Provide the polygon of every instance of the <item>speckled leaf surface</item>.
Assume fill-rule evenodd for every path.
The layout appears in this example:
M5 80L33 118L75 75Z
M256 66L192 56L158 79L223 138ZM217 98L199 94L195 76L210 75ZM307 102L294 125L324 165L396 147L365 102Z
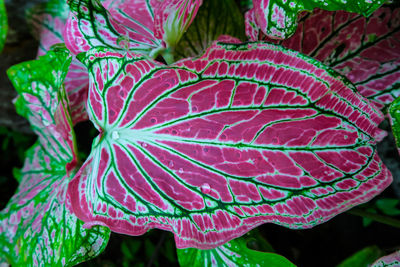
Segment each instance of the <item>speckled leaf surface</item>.
M191 23L202 1L180 0L156 1L158 0L141 0L133 2L129 1L115 1L109 0L101 2L97 0L74 0L69 2L70 7L72 12L68 20L64 36L68 48L75 54L87 51L91 48L96 47L104 47L111 48L118 51L132 51L136 53L144 54L154 58L161 54L166 49L176 44L183 33Z
M13 266L71 266L91 258L99 254L106 246L110 232L108 228L100 226L96 226L90 229L83 229L83 222L70 212L70 202L66 198L67 186L76 169L77 164L75 142L71 119L68 110L68 101L61 85L65 76L71 59L66 50L49 51L49 53L35 61L28 61L12 67L8 70L8 74L19 94L16 105L18 112L29 120L34 131L39 135L39 139L33 147L28 150L23 168L20 171L20 184L16 192L0 215L0 258L5 258Z
M223 245L214 249L206 250L202 250L194 248L178 249L177 253L180 266L186 266L201 267L206 266L223 267L247 266L245 267L256 266L281 267L294 267L295 265L281 255L269 252L262 252L250 249L247 246L247 237L242 237L230 241Z
M221 0L217 1L211 0L204 0L203 4L200 8L193 22L178 44L174 52L177 58L183 58L197 56L204 52L210 45L222 35L227 35L238 38L245 41L244 24L243 16L234 0Z
M371 265L373 266L371 267L393 267L400 266L400 251L397 251L393 253L383 257L379 259Z
M384 7L379 9L368 18L358 15L340 11L332 12L317 10L312 14L306 16L300 21L299 26L293 37L279 43L284 46L301 52L323 62L345 76L356 85L359 92L370 100L385 113L389 104L400 95L400 8Z
M391 175L376 153L375 144L386 134L376 127L383 119L382 114L371 105L368 100L355 93L353 86L319 62L295 52L267 44L229 44L220 43L212 45L200 58L184 60L167 67L133 54L125 54L99 49L92 50L80 59L88 66L90 79L88 109L91 117L100 134L94 142L91 154L71 183L68 189L75 215L87 223L105 223L112 231L139 236L152 227L173 231L178 247L214 248L266 222L271 222L293 228L307 228L327 220L353 206L369 200L391 183Z
M382 0L349 0L345 1L341 0L325 0L321 1L317 0L299 0L295 1L279 0L253 0L253 8L248 11L246 23L250 23L247 28L247 35L253 41L258 39L259 28L266 35L273 39L285 39L291 36L296 31L297 23L298 13L305 10L311 11L315 8L319 8L330 11L341 10L357 13L366 16L370 15L385 2Z
M69 12L69 8L65 0L53 0L36 6L30 10L27 15L28 24L31 25L34 35L39 41L38 57L39 56L46 54L50 49L53 44L64 43L62 35ZM65 89L68 96L69 102L70 113L74 124L88 119L85 107L87 98L88 82L88 75L86 67L76 59L73 58L70 65L69 70L65 78L64 83Z
M0 52L2 51L4 46L7 34L8 28L7 16L4 0L0 0Z

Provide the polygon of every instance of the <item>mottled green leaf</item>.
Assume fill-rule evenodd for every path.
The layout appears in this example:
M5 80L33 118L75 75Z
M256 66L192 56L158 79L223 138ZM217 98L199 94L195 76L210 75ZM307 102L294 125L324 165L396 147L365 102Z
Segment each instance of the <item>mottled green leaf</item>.
M257 251L248 248L247 245L250 240L246 234L245 236L233 240L217 248L208 250L202 250L194 248L177 249L178 259L181 266L192 266L196 267L207 266L263 266L275 267L296 266L284 257L274 253Z
M246 13L246 21L247 25L246 29L246 33L251 40L257 40L258 38L259 29L270 38L277 39L284 39L290 37L296 30L298 13L305 10L311 11L315 8L319 8L330 11L341 10L358 13L364 16L369 16L385 2L382 0L324 0L299 0L295 1L279 0L253 0L254 7Z
M396 145L398 149L398 150L400 154L400 149L399 151L400 145L400 97L399 97L390 105L389 110L389 114L391 122L392 130L394 137L395 137Z
M18 112L29 120L34 131L39 135L39 139L33 147L28 150L23 168L19 171L20 183L16 192L0 215L0 258L5 259L13 266L71 266L98 255L106 246L110 232L108 228L100 226L83 226L83 222L70 212L70 200L65 197L69 181L77 170L75 137L68 108L68 101L62 84L66 74L71 58L66 50L61 48L57 48L37 60L25 62L14 66L9 69L8 74L19 94L16 104Z

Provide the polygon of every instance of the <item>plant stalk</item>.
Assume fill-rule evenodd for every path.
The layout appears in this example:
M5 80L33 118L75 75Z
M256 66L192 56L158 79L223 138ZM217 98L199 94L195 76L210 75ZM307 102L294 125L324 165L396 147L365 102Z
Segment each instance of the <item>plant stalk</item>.
M387 216L374 213L366 211L366 210L359 208L354 208L350 210L349 209L348 213L359 216L363 217L368 218L374 221L388 225L389 225L396 228L400 228L400 220Z

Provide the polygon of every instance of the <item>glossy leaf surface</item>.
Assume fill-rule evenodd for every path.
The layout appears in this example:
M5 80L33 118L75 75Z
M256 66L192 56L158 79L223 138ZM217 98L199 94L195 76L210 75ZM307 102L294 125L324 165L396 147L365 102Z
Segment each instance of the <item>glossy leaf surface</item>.
M211 0L205 0L192 24L182 38L175 50L174 53L179 59L183 58L197 56L201 54L216 40L222 35L227 35L238 38L242 40L245 40L244 26L243 17L234 0L221 0L217 1Z
M352 14L340 11L336 12L317 10L312 14L306 16L300 21L299 26L293 37L279 43L284 46L301 52L323 62L345 76L356 85L359 92L370 100L378 107L386 112L388 105L396 99L400 94L400 8L386 7L379 9L368 18L356 14Z
M383 257L379 259L371 265L373 266L371 267L392 267L399 266L400 264L400 251L397 251L393 253Z
M88 106L90 115L100 134L94 143L91 154L71 183L68 190L74 211L78 217L88 223L105 223L112 231L139 236L152 227L174 232L178 248L195 247L204 249L216 247L266 222L271 222L293 228L307 228L327 220L353 206L369 200L391 183L391 175L377 155L374 144L386 134L376 127L383 119L382 114L371 105L368 100L355 93L353 86L320 63L298 53L267 44L231 44L220 43L212 45L200 58L183 60L169 67L163 66L134 54L123 55L109 50L93 50L80 58L89 68L90 81Z
M209 266L258 266L281 267L292 267L296 266L284 257L274 253L268 252L262 252L250 249L247 246L248 239L244 236L230 241L223 245L214 249L206 250L202 250L194 248L178 249L177 253L180 266L192 266L196 267Z
M66 50L52 51L35 61L28 61L12 67L8 70L8 74L19 94L16 105L18 112L29 120L34 131L39 135L39 139L35 145L28 150L23 168L20 172L20 183L16 193L11 199L4 210L0 214L0 258L5 258L13 266L71 266L98 255L106 246L110 233L109 229L101 226L96 226L90 229L83 229L83 222L70 212L69 202L66 198L67 185L76 170L76 156L75 139L67 105L68 101L61 85L68 69L71 59Z
M53 44L64 43L62 34L69 12L69 8L65 0L54 0L41 4L31 9L27 16L28 22L33 29L34 35L39 41L39 45L38 56L46 54L50 49ZM88 82L88 75L87 70L84 65L74 58L73 58L67 74L64 81L65 89L68 95L70 112L74 124L88 119L85 107L87 98Z
M4 3L4 0L0 0L0 52L2 51L5 43L8 29L7 15L6 10Z
M322 1L316 0L299 0L295 1L279 0L253 0L253 7L246 16L248 17L247 23L251 22L252 24L246 29L252 29L247 31L248 37L253 41L258 39L258 29L260 29L264 34L273 39L285 39L291 36L296 31L297 23L298 13L305 10L311 11L315 8L319 8L330 11L341 10L357 13L367 17L385 2L381 0L350 0L346 1L336 0L326 0Z

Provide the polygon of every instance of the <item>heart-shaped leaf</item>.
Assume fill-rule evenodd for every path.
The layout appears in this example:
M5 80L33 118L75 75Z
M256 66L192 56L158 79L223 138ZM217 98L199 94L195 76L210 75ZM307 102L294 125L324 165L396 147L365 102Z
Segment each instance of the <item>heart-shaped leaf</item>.
M46 54L50 49L52 45L64 42L62 34L69 12L69 8L65 0L50 0L52 1L38 5L31 9L27 15L28 24L32 26L35 37L40 41L39 45L38 56ZM65 89L68 96L69 102L70 113L74 124L88 119L85 107L87 98L88 82L88 75L86 67L77 60L73 58L67 74L64 81Z
M342 10L349 12L354 12L366 16L370 15L385 2L382 0L330 0L323 1L315 0L298 0L294 1L280 0L253 0L253 8L248 11L246 15L246 21L247 25L246 29L246 33L250 39L254 41L258 39L259 29L266 35L273 39L285 39L291 36L296 30L298 13L305 10L312 11L314 8L318 8L331 11Z
M238 44L216 43L199 58L183 60L168 67L134 54L124 54L98 48L81 55L81 60L88 66L90 79L88 109L93 122L101 133L94 142L91 155L71 182L68 191L75 214L85 222L105 224L113 231L138 236L153 227L173 231L178 248L191 247L206 249L217 247L245 233L263 223L270 222L293 228L308 228L325 221L353 206L369 200L390 184L392 176L376 154L375 143L386 134L377 127L384 117L368 100L357 94L352 84L316 60L274 45L259 43Z
M206 250L202 250L194 248L178 249L177 252L179 262L181 266L191 266L195 267L210 266L216 266L220 267L231 266L258 266L281 267L294 267L295 265L281 255L269 252L261 252L247 248L248 238L244 236L237 239L232 240L221 246L214 249Z
M70 202L66 198L67 186L72 176L76 171L76 157L75 138L68 110L67 99L62 86L71 58L66 50L58 49L41 57L37 60L25 62L12 67L8 70L8 74L19 94L16 105L18 112L29 120L33 129L39 136L39 140L27 153L24 166L20 172L21 180L16 193L11 199L4 210L0 214L0 258L6 259L12 266L71 266L98 255L106 246L110 233L109 229L102 226L96 226L90 229L83 229L83 222L70 212Z
M388 7L383 7L374 12L371 17L366 18L356 14L351 14L343 11L333 12L318 10L302 19L296 32L292 37L279 43L285 47L293 49L310 56L326 64L345 76L357 86L358 91L386 113L389 104L395 100L400 94L400 8Z
M4 0L0 0L0 52L2 51L5 43L8 29L8 25L7 18L6 9L4 4Z

